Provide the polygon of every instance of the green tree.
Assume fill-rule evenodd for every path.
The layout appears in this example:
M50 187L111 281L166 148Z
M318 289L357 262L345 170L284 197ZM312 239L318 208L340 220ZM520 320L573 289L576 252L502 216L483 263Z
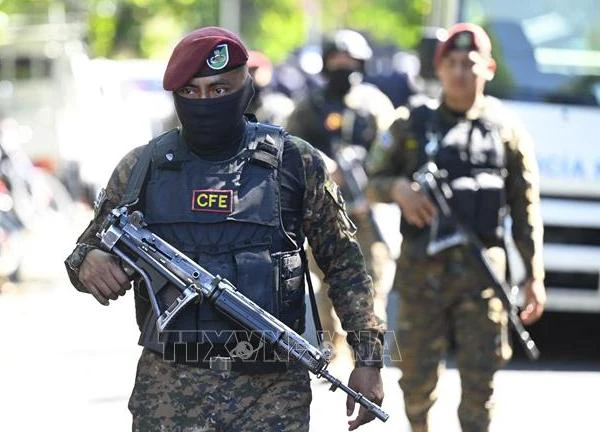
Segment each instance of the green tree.
M94 54L114 57L135 55L148 56L163 55L170 50L173 42L184 32L200 26L218 24L219 0L172 0L168 2L163 0L90 0L90 40ZM319 4L322 10L321 21L317 24L324 31L342 27L348 27L368 32L376 40L395 43L405 47L412 47L418 42L422 21L431 6L431 0L379 0L375 2L365 2L361 0L321 0ZM261 50L275 61L280 61L291 51L306 42L309 27L314 17L306 15L303 9L305 2L301 0L256 0L251 2L241 0L242 14L241 35L251 48Z
M58 3L63 3L61 2L57 2L54 0L0 0L0 11L5 14L26 13L47 13L48 9L51 4Z
M214 25L218 20L218 0L173 0L169 1L159 0L90 0L89 25L91 51L96 55L111 57L129 57L133 56L150 57L161 57L168 53L173 42L188 29L206 25Z
M392 42L406 48L413 47L419 41L424 16L428 14L431 7L431 0L379 0L375 2L365 2L361 0L337 0L323 3L324 11L324 29L329 30L337 28L346 27L368 32L374 39L383 42Z
M289 52L302 45L306 39L306 30L310 17L305 16L298 0L258 0L254 2L244 2L242 6L242 14L246 19L242 22L241 33L250 48L262 51L275 62L283 60Z
M419 39L421 24L431 5L431 0L380 0L369 2L362 0L314 0L313 3L321 8L320 19L305 14L304 7L311 2L305 0L241 0L242 15L241 35L251 48L261 50L275 61L283 60L288 53L306 42L310 29L315 27L325 31L346 27L368 32L375 40L395 43L405 47L414 46ZM92 55L110 57L164 57L168 55L174 42L185 32L197 27L218 24L220 0L0 0L0 26L3 18L13 13L40 14L47 13L52 6L62 5L66 12L85 12L89 24L88 39Z

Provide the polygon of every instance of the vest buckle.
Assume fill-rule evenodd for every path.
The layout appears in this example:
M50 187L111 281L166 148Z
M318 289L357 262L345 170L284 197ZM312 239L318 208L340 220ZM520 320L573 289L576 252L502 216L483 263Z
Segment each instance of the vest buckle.
M212 356L209 360L209 369L219 372L230 372L232 368L233 359L229 357L219 356Z

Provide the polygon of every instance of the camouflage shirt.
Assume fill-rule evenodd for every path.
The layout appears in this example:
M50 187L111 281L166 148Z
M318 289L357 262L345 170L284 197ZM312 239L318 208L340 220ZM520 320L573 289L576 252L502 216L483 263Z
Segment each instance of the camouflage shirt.
M439 109L439 116L448 128L456 125L461 118L472 120L484 117L501 121L501 135L506 151L506 169L508 173L505 184L507 200L513 222L512 233L517 247L523 259L527 276L543 281L544 271L542 258L543 228L540 209L539 176L532 140L521 124L506 110L499 100L491 97L483 97L478 99L471 109L462 116L453 113L442 104ZM371 149L367 163L367 168L370 174L369 195L371 199L378 201L391 202L391 188L393 183L401 177L409 178L418 167L417 157L419 140L415 132L415 120L407 108L401 107L396 112L396 119L389 129Z
M296 180L297 187L303 188L302 200L303 230L312 249L317 262L326 275L330 288L329 294L344 328L348 333L348 340L356 352L360 365L376 365L382 354L383 326L374 313L371 280L366 270L362 253L354 235L354 226L346 214L344 204L336 185L329 178L323 161L318 152L309 144L298 138L288 135L285 142L282 175L285 175L286 152L294 150L299 153L302 163L303 178ZM131 171L145 146L130 151L119 163L112 174L107 186L105 200L96 205L94 218L78 239L78 245L65 262L71 282L79 291L87 291L78 278L78 266L72 263L80 263L91 246L99 247L99 239L95 236L109 212L118 205L125 190Z

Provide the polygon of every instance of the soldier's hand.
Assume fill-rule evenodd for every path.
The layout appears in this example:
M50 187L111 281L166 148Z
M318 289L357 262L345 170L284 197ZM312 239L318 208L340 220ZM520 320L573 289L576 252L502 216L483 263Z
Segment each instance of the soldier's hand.
M392 199L399 205L403 216L409 223L420 228L430 225L436 213L436 209L429 197L422 192L420 186L415 182L411 182L406 179L400 179L393 183L391 193Z
M524 286L524 292L525 300L523 309L520 314L520 317L524 324L528 325L537 321L541 316L544 310L544 305L546 301L546 293L544 284L542 280L529 279Z
M349 378L348 386L354 390L361 393L367 398L376 404L381 405L384 396L382 379L378 368L370 367L357 367L352 372ZM365 408L360 406L359 412L356 418L348 421L349 431L355 430L362 425L368 423L376 417ZM348 395L346 403L347 411L347 416L351 416L355 409L356 401Z
M121 267L118 258L113 255L98 249L92 249L87 254L79 269L79 278L82 283L95 298L100 303L106 306L109 304L109 300L116 300L119 296L124 295L126 291L131 285L128 277Z

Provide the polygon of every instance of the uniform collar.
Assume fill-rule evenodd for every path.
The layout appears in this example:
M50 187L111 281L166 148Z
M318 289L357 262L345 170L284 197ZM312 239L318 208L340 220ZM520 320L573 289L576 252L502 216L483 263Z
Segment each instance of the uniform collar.
M477 96L473 104L465 113L459 114L457 112L450 109L444 104L443 99L441 104L440 109L444 117L463 118L469 120L474 120L478 119L482 117L485 109L485 102L486 98L483 94Z

